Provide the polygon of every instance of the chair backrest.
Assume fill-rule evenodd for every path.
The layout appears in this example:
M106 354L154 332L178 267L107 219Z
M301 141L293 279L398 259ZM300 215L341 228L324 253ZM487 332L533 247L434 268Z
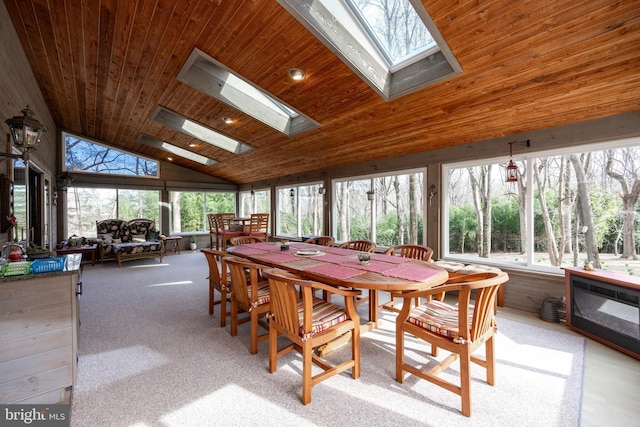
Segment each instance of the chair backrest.
M219 227L217 218L217 214L212 213L208 213L207 216L209 228L209 231L212 232L216 233L218 231Z
M375 250L376 246L374 242L367 240L353 240L342 243L339 247L342 248L350 249L364 252L368 252L373 253Z
M258 233L263 234L267 233L268 229L268 223L270 214L262 213L251 214L250 225L250 235L253 233Z
M491 328L495 328L495 314L496 300L499 288L503 284L508 281L508 274L504 272L488 271L490 272L474 274L469 276L470 281L464 281L464 279L457 278L457 283L460 287L458 297L458 301L459 319L468 319L468 316L472 309L473 313L470 329L467 323L459 326L459 331L460 337L469 340L474 341L485 333ZM471 306L471 294L474 290L476 292L473 306ZM469 328L468 333L465 328Z
M260 242L262 241L254 237L248 236L234 236L229 239L230 242L232 246L247 244L256 243Z
M404 245L397 245L386 250L383 254L398 256L420 260L427 261L431 261L433 253L433 249L427 246L419 245L406 244Z
M329 236L321 236L312 238L306 240L305 243L312 244L320 245L329 247L333 247L335 243L335 239L333 237Z
M218 289L221 289L228 286L227 281L227 277L226 264L223 258L226 256L226 253L213 249L201 249L201 251L205 256L207 260L209 268L209 280L212 285Z
M309 312L312 308L311 301L311 287L313 282L307 281L284 271L275 269L268 269L263 271L263 276L269 280L270 298L270 311L273 320L294 335L301 335L300 321L298 313L298 305L301 293L304 299L309 301L308 307L304 304L304 309ZM308 328L304 325L302 330L310 330L310 324ZM300 286L301 291L299 295L296 286Z
M231 275L229 287L233 296L243 310L249 310L251 303L249 299L249 294L248 287L253 283L258 283L258 271L266 267L251 262L245 259L239 257L226 255L223 259Z

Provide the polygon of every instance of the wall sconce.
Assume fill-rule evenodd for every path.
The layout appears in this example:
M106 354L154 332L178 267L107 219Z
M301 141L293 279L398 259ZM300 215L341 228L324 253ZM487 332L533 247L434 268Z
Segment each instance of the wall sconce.
M318 194L320 195L324 195L326 191L326 190L323 185L320 185L318 188Z
M55 188L52 197L52 203L55 207L57 205L58 197L59 197L58 195L57 188Z
M70 175L68 172L63 172L59 177L58 181L60 184L62 192L63 190L65 193L72 184L74 180Z
M290 191L290 195L291 199L294 199L295 197L295 192L294 188L291 188Z
M429 193L428 196L429 200L429 204L431 207L432 199L433 197L437 195L436 185L432 184L429 189Z
M44 132L46 132L45 128L38 120L33 117L33 112L28 106L21 111L24 116L16 116L5 121L9 127L13 143L19 150L21 154L5 153L0 153L1 157L20 158L27 162L29 157L29 152L36 149Z

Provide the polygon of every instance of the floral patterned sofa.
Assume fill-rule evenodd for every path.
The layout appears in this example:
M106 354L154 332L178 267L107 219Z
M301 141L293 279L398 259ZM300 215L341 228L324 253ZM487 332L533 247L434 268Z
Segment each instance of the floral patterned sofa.
M98 241L98 249L101 262L106 259L113 258L118 262L119 268L122 262L127 260L159 257L161 262L163 257L163 242L159 232L156 229L154 220L139 218L128 221L117 219L108 219L95 222L96 226Z

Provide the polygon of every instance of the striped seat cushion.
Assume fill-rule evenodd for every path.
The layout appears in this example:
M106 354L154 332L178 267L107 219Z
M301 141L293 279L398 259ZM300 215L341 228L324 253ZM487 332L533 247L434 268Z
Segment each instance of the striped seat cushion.
M268 281L263 281L258 283L258 289L257 304L260 305L266 304L270 302L269 283ZM252 301L254 300L252 293L252 289L250 285L248 288L249 294L249 300Z
M311 334L319 333L337 324L348 320L347 314L342 307L339 306L314 297L313 300L312 327ZM298 303L298 313L300 325L300 333L303 334L303 303Z
M411 310L407 322L439 335L453 339L459 337L458 318L458 312L457 307L451 305L437 300L432 300ZM469 326L471 324L473 313L470 309L469 318Z

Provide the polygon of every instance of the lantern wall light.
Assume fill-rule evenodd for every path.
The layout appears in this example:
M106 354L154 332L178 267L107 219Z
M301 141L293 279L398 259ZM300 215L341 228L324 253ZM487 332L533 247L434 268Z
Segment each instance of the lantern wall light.
M46 131L44 127L38 120L33 117L33 112L28 106L21 111L24 116L16 116L5 121L9 127L13 143L20 152L20 154L8 153L0 153L0 157L21 158L26 162L28 161L30 152L36 149L40 141L42 136Z

